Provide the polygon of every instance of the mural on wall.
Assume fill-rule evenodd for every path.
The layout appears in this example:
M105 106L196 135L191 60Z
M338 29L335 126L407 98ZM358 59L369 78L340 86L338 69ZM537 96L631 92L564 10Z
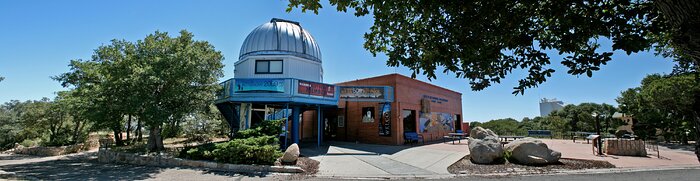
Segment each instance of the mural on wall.
M420 121L419 130L424 133L431 132L450 132L454 131L454 125L455 115L447 113L434 112L430 113L426 113L420 112Z
M390 136L391 134L391 104L389 103L384 103L386 104L381 104L380 115L380 119L378 129L379 127L379 136Z

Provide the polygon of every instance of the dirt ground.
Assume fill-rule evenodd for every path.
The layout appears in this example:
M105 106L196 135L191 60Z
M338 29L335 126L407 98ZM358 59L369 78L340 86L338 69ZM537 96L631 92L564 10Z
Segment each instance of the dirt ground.
M455 174L467 174L471 175L494 174L534 174L553 173L558 171L569 170L594 169L607 168L615 168L615 166L606 161L584 160L563 158L559 160L559 163L539 166L531 166L518 164L507 162L500 164L492 164L488 165L482 164L475 164L470 161L469 155L448 167L448 172Z

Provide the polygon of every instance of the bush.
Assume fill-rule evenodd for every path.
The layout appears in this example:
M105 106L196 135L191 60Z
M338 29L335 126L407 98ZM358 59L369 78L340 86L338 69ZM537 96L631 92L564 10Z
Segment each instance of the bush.
M235 139L229 142L216 144L216 149L212 153L215 161L228 163L241 164L257 164L270 165L274 163L276 159L282 156L282 154L279 150L278 139L274 136L263 136L259 137L254 137L243 139Z
M250 164L273 165L277 158L282 157L282 152L280 151L278 137L282 132L281 126L283 122L282 120L271 120L264 121L250 129L238 131L235 135L234 139L230 141L222 143L212 143L183 149L178 156L181 158L203 160L213 160L219 162L237 164Z
M202 160L211 160L219 162L237 164L252 164L271 165L275 162L277 158L281 157L282 153L279 149L278 140L276 136L261 136L242 139L235 139L228 142L220 143L211 143L183 149L180 153L179 158Z
M40 141L41 143L41 138L38 138L34 139L26 139L24 140L19 144L25 147L28 147L39 146Z
M212 151L216 149L216 144L214 143L207 143L209 144L205 144L194 147L187 147L180 152L179 157L181 158L197 160L214 160L214 158L211 153L212 153Z
M263 121L259 124L249 129L237 131L233 138L240 139L244 139L253 137L268 136L277 136L281 134L283 130L282 129L283 119L279 119L281 120L269 120Z

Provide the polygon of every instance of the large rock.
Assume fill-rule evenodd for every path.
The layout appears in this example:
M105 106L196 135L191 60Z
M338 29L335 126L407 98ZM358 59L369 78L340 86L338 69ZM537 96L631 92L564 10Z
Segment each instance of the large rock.
M482 164L489 164L501 161L503 160L504 152L503 146L501 144L498 138L492 136L488 136L481 139L469 139L469 146L470 156L473 163Z
M484 138L489 136L494 137L498 139L498 135L489 129L485 129L477 126L477 127L471 129L470 133L470 137L476 139L484 139Z
M549 149L547 145L541 141L533 138L526 138L517 140L511 142L505 146L505 150L511 153L511 158L521 164L532 165L542 165L546 164L557 163L561 156L561 153L553 150Z
M282 157L281 160L282 163L296 163L297 160L300 154L300 150L297 144L295 143L294 143L287 148Z

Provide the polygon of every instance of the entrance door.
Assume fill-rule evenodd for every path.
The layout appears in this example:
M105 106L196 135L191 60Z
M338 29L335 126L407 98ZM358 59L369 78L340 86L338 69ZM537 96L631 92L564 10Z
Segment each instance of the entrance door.
M403 121L403 131L406 132L417 132L416 117L416 112L415 110L411 110L405 109L403 110L402 110L401 114Z
M462 130L461 126L462 128L462 124L461 117L459 114L456 114L456 118L454 122L454 125L455 129L454 127L455 132L458 130Z

